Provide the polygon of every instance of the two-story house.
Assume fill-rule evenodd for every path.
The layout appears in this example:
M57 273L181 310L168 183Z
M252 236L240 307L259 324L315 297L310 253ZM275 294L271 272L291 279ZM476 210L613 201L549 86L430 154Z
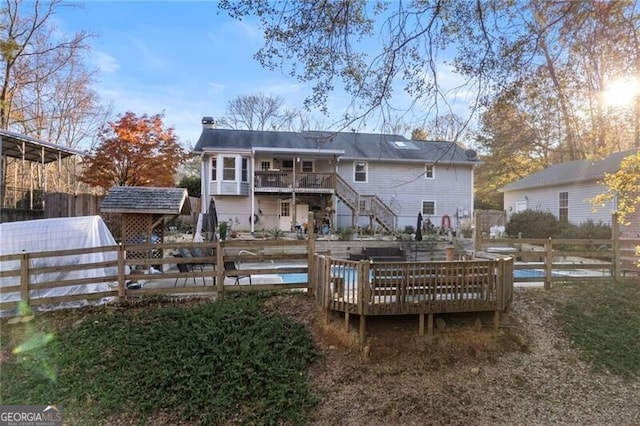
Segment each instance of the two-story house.
M255 231L263 229L302 230L315 224L318 232L356 226L373 227L378 230L395 231L409 225L415 227L418 213L435 226L456 227L463 218L472 217L473 199L474 167L478 162L475 152L452 142L436 141L413 141L397 135L348 132L285 132L221 129L214 127L212 118L204 117L202 133L194 149L195 153L201 156L202 204L205 213L212 198L220 221L230 221L234 229ZM314 224L307 224L309 211L314 213Z

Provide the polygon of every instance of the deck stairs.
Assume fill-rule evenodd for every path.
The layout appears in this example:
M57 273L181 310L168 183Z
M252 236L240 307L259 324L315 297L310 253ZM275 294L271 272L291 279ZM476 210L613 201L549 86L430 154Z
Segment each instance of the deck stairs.
M373 219L387 232L393 232L396 230L397 216L393 210L376 195L364 195L359 193L337 174L336 179L336 195L346 206L350 208L355 217L364 215Z

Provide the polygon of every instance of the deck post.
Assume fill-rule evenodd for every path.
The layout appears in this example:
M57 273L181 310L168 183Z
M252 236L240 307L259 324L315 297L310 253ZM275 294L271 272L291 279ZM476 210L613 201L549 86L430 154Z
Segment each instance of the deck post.
M345 323L345 329L348 334L349 330L349 315L348 308L346 308L345 311L345 317L344 315Z
M499 329L500 319L500 312L501 311L498 310L494 311L494 329L497 331Z
M364 344L365 343L366 333L366 315L360 315L359 322L359 340L360 344Z
M433 336L434 320L434 314L433 313L429 313L428 316L427 329L427 333L429 337Z
M419 336L424 336L424 313L420 313L419 316Z

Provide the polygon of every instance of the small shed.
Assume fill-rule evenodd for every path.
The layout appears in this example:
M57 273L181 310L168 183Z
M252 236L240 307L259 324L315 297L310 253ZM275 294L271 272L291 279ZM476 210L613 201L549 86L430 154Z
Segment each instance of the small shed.
M100 208L101 213L121 214L121 243L126 244L133 244L162 243L164 239L164 231L166 222L181 215L191 215L191 210L187 188L139 187L119 186L112 187L102 202ZM135 258L149 258L149 253L127 251L127 256ZM153 256L162 257L162 253L154 251Z

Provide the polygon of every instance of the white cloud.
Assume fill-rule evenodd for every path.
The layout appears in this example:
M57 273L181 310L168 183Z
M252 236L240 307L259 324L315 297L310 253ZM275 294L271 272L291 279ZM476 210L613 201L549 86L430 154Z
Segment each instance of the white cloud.
M116 58L104 52L100 51L93 51L91 56L91 60L94 65L103 73L111 74L117 72L120 66Z

